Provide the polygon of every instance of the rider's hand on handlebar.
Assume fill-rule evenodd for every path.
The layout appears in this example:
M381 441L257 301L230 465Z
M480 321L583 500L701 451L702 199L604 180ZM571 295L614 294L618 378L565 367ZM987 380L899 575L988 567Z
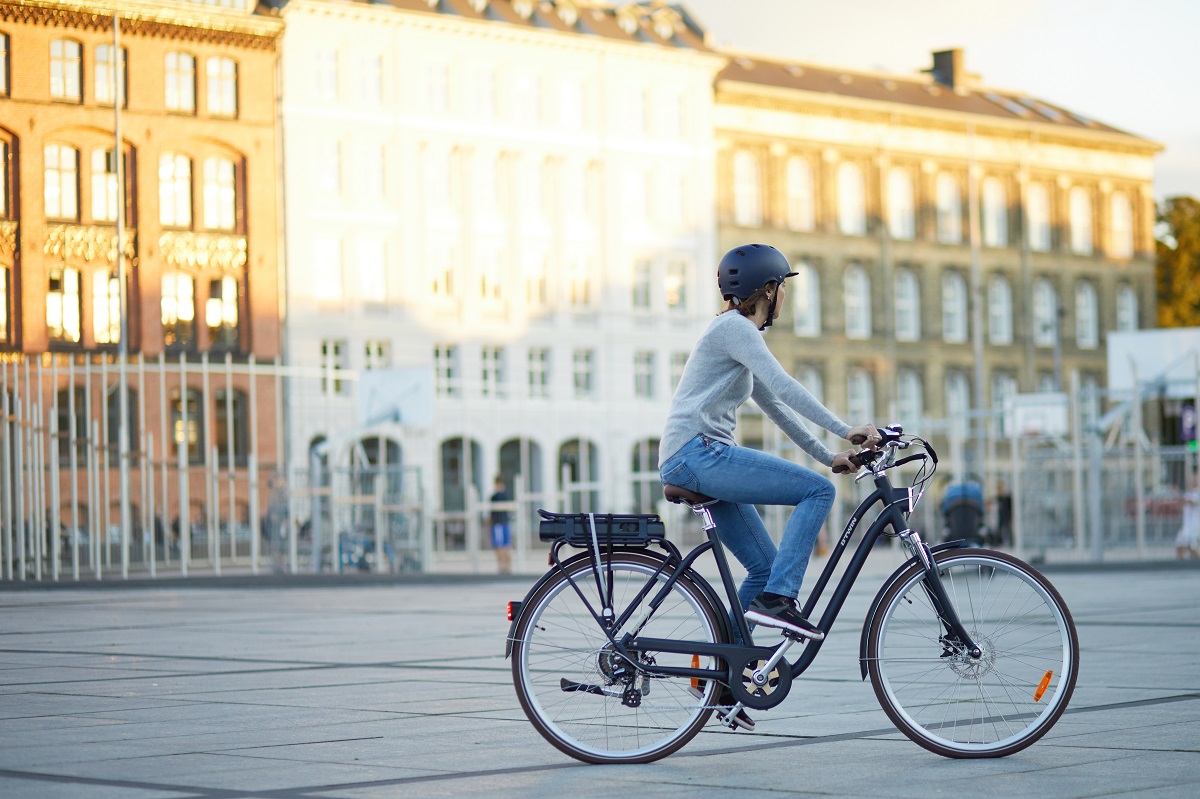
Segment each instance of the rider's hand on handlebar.
M854 459L855 451L852 449L837 454L834 458L831 467L835 474L852 474L857 472L861 465Z
M853 428L847 433L846 438L851 443L856 446L861 446L874 451L882 442L882 436L874 425L870 423L866 423Z

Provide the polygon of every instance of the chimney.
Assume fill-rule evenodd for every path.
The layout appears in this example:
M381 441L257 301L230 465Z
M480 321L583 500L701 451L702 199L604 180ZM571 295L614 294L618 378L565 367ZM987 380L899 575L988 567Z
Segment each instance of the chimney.
M964 62L964 51L960 47L948 50L933 52L933 66L929 69L923 71L930 74L935 82L953 90L958 93L963 93L968 87L977 83L979 75L966 72Z

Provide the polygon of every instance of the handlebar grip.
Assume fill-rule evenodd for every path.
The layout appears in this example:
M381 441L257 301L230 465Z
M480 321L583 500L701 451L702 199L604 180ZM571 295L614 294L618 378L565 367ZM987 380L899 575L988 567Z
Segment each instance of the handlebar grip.
M875 459L878 453L868 450L863 451L849 456L850 460L859 467L869 466ZM849 470L841 467L833 468L834 474L848 474Z

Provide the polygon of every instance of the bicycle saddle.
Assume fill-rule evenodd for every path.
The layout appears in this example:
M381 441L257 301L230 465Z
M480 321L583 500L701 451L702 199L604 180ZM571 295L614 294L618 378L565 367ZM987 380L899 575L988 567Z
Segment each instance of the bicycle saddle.
M695 507L719 501L714 498L698 493L677 485L666 485L664 488L664 496L670 502L677 504L683 503Z

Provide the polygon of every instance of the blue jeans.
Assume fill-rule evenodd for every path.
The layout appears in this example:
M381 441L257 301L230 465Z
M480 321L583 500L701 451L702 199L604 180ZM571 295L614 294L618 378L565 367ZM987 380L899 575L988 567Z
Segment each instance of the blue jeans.
M760 451L736 446L698 435L665 461L660 471L662 483L676 485L722 500L709 507L721 540L748 572L738 591L738 598L744 610L762 590L797 598L808 562L821 528L833 503L835 492L830 480L805 467ZM756 509L758 505L795 505L777 551Z

